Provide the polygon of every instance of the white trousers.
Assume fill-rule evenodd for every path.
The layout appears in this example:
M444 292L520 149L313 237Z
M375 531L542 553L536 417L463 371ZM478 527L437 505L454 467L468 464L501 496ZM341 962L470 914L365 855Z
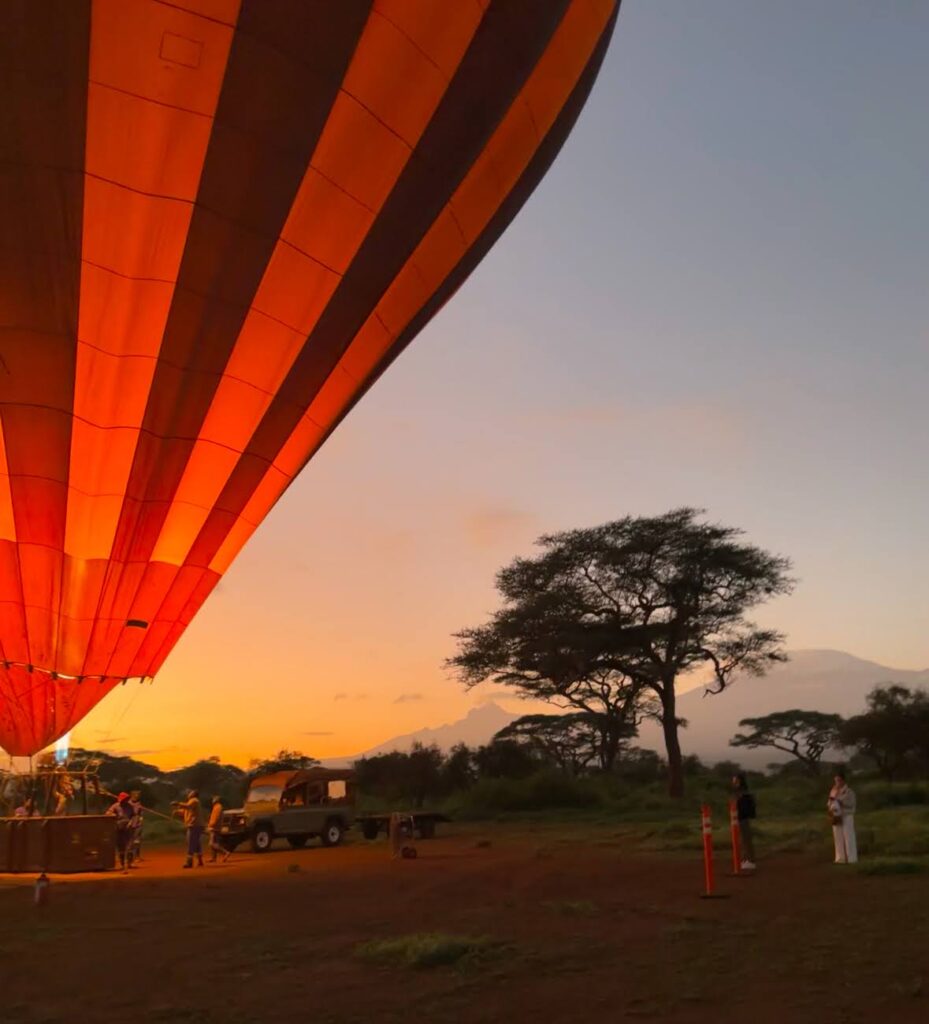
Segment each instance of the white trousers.
M856 835L854 821L854 814L844 814L841 825L833 825L833 831L835 850L835 863L856 863L858 859Z

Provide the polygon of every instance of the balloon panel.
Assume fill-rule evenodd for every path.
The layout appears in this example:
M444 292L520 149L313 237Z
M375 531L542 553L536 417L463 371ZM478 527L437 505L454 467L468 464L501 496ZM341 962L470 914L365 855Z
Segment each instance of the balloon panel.
M0 335L0 743L13 754L32 753L68 730L117 682L153 676L250 534L353 404L459 286L514 216L556 156L592 85L615 20L616 0L494 0L440 4L419 0L345 0L337 4L220 0L52 0L39 6L22 0L0 6L0 84L5 100L0 131L2 301Z

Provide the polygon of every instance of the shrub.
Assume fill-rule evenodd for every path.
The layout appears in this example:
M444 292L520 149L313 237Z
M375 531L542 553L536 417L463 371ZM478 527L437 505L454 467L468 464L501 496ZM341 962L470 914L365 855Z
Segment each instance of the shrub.
M885 782L876 782L866 784L860 787L859 800L870 809L929 804L929 784L918 782L892 783Z
M460 966L477 964L502 949L501 943L496 943L486 937L469 937L440 933L418 933L389 939L373 940L359 944L355 950L356 955L362 959L375 963L419 969L425 969L443 966Z
M605 798L603 788L595 778L573 776L556 770L544 770L523 779L481 779L462 796L456 809L459 816L467 818L480 818L502 813L588 808L601 805Z

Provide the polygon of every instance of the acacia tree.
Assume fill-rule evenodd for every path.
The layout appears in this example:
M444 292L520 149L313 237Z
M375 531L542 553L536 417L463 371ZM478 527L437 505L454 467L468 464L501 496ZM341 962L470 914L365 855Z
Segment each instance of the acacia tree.
M805 765L812 775L818 773L822 757L826 750L840 745L839 732L843 724L843 718L837 714L791 709L760 717L743 719L738 724L751 732L736 734L730 741L730 746L753 748L770 747L792 755Z
M612 770L616 755L608 722L601 723L600 718L585 711L559 715L539 714L521 716L498 732L493 739L500 740L511 739L526 743L565 771L580 773L595 764L603 771ZM636 735L636 726L628 724L620 744Z
M857 749L874 761L880 773L891 781L903 775L929 771L929 695L899 684L891 683L873 688L867 699L867 712L852 717L844 723L841 734L843 744Z
M685 675L701 668L710 672L709 693L720 693L738 673L761 675L771 663L785 660L782 633L757 627L746 618L746 612L769 598L792 590L788 560L742 542L738 529L701 521L702 511L685 507L656 517L628 517L593 528L543 536L538 542L541 555L517 559L496 575L503 605L486 624L457 633L458 653L448 661L469 688L488 680L517 689L522 696L612 715L613 742L618 746L622 731L644 713L654 714L662 724L668 760L670 794L683 795L683 769L676 702L678 681Z

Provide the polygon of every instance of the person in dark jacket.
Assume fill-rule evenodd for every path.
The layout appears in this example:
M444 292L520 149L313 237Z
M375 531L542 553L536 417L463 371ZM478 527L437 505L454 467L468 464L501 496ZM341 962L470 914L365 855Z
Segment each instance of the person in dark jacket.
M732 783L736 801L742 859L741 864L741 870L754 870L756 866L753 827L753 823L756 816L756 805L755 798L749 789L747 778L743 772L733 776Z

